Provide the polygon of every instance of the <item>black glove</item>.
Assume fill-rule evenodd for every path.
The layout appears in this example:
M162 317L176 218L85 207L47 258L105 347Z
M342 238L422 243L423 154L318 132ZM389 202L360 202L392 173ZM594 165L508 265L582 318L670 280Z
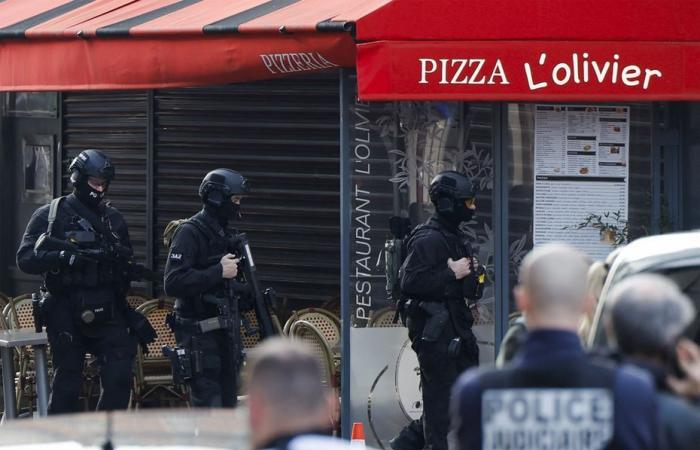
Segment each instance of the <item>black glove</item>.
M126 312L126 318L131 332L137 339L142 347L143 353L148 354L148 350L147 345L155 341L158 335L144 315L130 308Z
M90 259L69 251L61 250L58 255L58 259L61 265L65 267L74 268L80 268L86 266L90 261Z

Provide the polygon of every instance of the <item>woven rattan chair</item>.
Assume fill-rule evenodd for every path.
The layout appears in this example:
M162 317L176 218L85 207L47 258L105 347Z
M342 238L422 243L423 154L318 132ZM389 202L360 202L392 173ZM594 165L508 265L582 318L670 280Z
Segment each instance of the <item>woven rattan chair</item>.
M146 301L136 310L144 315L155 330L157 334L156 340L148 345L148 354L144 354L140 346L138 347L134 373L134 385L130 405L137 409L143 405L145 400L152 398L157 394L161 394L165 396L158 399L160 405L168 396L168 400L175 400L187 403L187 396L180 386L174 385L170 360L162 355L162 347L166 345L173 347L177 344L174 335L164 322L167 314L173 311L174 303L172 299L163 298Z
M340 319L334 314L327 310L319 308L307 308L298 311L294 311L285 324L283 331L285 335L291 336L291 330L294 324L301 320L312 324L324 338L328 344L333 358L333 378L339 380L341 359L340 350L341 331L340 330Z
M244 349L250 349L256 346L260 341L260 333L252 333L251 335L247 335L245 329L243 325L241 325L240 332L242 343ZM256 315L254 310L250 310L243 313L245 317L249 322L251 327L256 328L259 326L257 315Z
M292 325L299 320L304 320L314 325L321 333L329 344L332 351L336 354L339 348L341 335L340 332L340 319L334 314L324 309L316 308L308 308L297 311L294 311L285 324L283 331L285 335L290 335L290 330Z
M310 347L317 357L323 371L322 378L323 384L329 387L336 387L337 385L334 357L329 344L322 332L315 324L305 320L298 320L289 327L289 336L292 340L301 342Z
M126 296L126 300L129 307L136 310L137 309L144 303L148 300L144 297L143 296L134 294L131 294Z
M0 293L0 329L3 330L9 329L9 326L6 320L6 317L4 313L6 306L10 303L11 299L10 297L1 292Z
M370 313L370 318L368 322L368 327L382 328L393 327L403 327L403 324L399 321L394 322L395 309L390 307L386 307Z
M14 367L18 369L15 375L17 407L18 412L22 410L22 406L25 401L30 411L33 407L36 396L35 385L36 376L34 367L33 349L29 346L23 347L16 347L15 352L16 358ZM5 324L8 329L29 329L34 330L34 320L31 294L25 294L12 298L4 308L3 313Z

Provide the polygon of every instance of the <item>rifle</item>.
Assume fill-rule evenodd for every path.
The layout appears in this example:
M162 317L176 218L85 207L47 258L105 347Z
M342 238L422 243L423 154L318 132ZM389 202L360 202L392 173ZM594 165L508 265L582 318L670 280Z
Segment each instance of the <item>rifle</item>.
M234 254L240 257L246 282L251 286L255 307L255 311L259 322L261 339L278 334L273 326L273 317L277 318L272 305L274 293L273 289L267 289L264 295L261 289L257 277L257 271L247 237L246 233L239 233L229 240L229 250Z
M240 233L232 237L227 240L227 252L235 255L240 258L241 263L245 280L250 287L254 303L255 313L258 319L259 329L261 339L276 335L281 328L279 321L274 309L275 297L275 292L271 287L262 292L257 276L257 271L247 237L246 233ZM226 255L222 255L211 256L207 262L209 266L220 262L221 258ZM233 290L233 282L229 283L229 295L234 295Z
M210 295L203 295L202 300L217 306L219 310L219 316L199 322L199 327L203 333L213 330L222 328L226 329L228 337L231 343L230 354L231 360L236 368L240 367L242 360L242 343L240 333L240 315L239 308L233 303L236 296L233 286L233 282L230 279L227 283L227 297L223 298ZM207 329L208 321L210 326L211 328Z
M35 251L65 251L73 253L89 259L96 262L108 264L117 267L122 274L124 274L129 281L136 281L144 279L151 281L156 281L157 277L155 273L144 266L133 261L133 251L127 247L117 244L103 244L96 248L81 248L83 243L76 239L66 240L61 240L53 237L44 232L37 240L35 244Z

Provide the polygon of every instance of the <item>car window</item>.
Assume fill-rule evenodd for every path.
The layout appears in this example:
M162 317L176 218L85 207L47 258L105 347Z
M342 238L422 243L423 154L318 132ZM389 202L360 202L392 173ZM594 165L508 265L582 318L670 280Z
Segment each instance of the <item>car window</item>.
M692 300L696 310L696 318L688 329L686 335L700 344L700 266L687 266L683 267L642 272L639 273L657 273L666 276L676 283L682 291ZM604 328L602 319L594 331L595 335L592 347L599 349L603 349L609 347L609 343ZM600 317L605 317L608 303L605 298L600 305ZM616 276L611 287L607 290L608 294L616 284L626 277L620 277Z

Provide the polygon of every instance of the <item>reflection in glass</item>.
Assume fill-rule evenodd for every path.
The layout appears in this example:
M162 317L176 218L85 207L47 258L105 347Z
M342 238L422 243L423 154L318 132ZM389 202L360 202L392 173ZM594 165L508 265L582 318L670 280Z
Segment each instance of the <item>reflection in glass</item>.
M518 271L523 258L533 245L533 206L534 160L535 104L521 104L511 103L506 105L506 123L503 142L506 157L509 162L508 196L510 269L510 292L517 281ZM630 133L629 137L630 155L628 198L629 238L633 239L649 233L651 222L650 208L651 202L651 104L635 104L630 106ZM515 307L511 294L510 311L515 312Z
M353 201L353 234L351 238L353 292L355 311L353 322L355 327L376 326L378 316L384 318L394 305L386 281L387 274L385 244L392 244L389 221L393 216L403 218L409 230L426 221L434 211L429 196L430 181L442 170L455 170L466 174L477 181L479 188L477 214L473 220L462 227L472 244L473 251L487 270L488 280L484 295L477 308L475 331L482 345L482 360L493 361L494 297L493 289L494 267L492 220L493 158L493 112L490 104L467 104L451 102L400 102L396 103L355 104L351 116L354 121L351 144L354 149L352 181Z

